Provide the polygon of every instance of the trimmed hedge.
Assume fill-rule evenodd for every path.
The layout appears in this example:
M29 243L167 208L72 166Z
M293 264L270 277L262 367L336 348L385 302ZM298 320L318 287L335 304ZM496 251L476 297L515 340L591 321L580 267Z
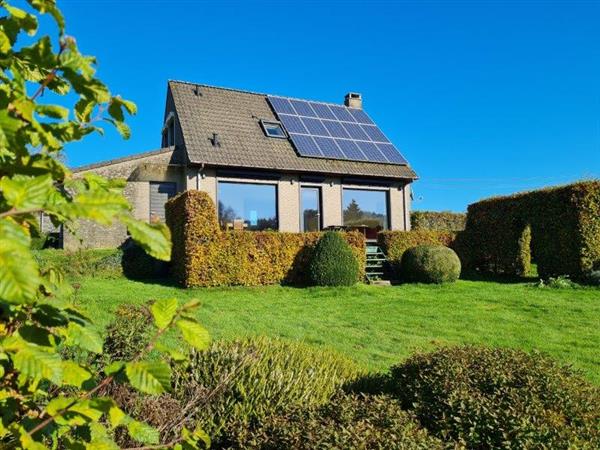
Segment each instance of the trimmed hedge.
M42 250L34 251L34 255L42 271L52 268L60 269L68 278L76 278L89 276L98 277L119 277L123 275L121 263L122 253L121 249L93 249L70 251L59 249L46 249Z
M454 232L464 230L466 222L466 214L464 213L443 212L425 211L413 211L411 214L411 230L424 230L447 231Z
M359 279L359 269L357 260L350 247L343 237L340 233L331 231L324 234L317 243L308 270L311 283L320 286L350 286L356 283Z
M378 234L378 244L386 255L389 263L392 274L397 276L400 272L401 259L404 252L410 248L420 245L440 245L452 247L455 237L455 233L444 231L420 230L415 230L411 231L385 231Z
M439 450L449 447L420 428L410 414L402 410L397 400L387 396L373 396L337 394L326 404L320 407L296 408L284 414L275 414L269 417L256 429L238 428L233 448L272 449L299 449L303 450L326 449L356 449Z
M469 206L465 231L459 234L456 245L461 260L466 268L502 274L525 275L529 273L532 257L537 264L538 272L542 278L561 275L568 275L575 279L581 278L600 264L600 181L589 181L569 185L484 200Z
M453 250L447 247L441 246L421 245L404 251L401 262L401 276L402 280L410 282L430 283L441 284L441 283L454 282L459 278L461 271L461 264L459 258Z
M391 370L391 385L404 407L413 411L423 426L433 434L445 440L452 440L465 444L467 448L567 449L576 448L600 448L600 391L582 378L580 374L538 353L529 354L519 350L468 346L442 348L431 353L417 354Z
M171 231L173 245L172 256L172 272L176 281L187 287L197 286L260 285L284 283L293 284L305 284L309 281L307 268L311 260L315 246L322 235L321 233L306 233L223 231L218 226L215 204L207 193L199 191L186 191L170 199L166 205L167 223ZM358 262L360 278L364 277L365 261L365 238L360 232L341 233L350 246Z

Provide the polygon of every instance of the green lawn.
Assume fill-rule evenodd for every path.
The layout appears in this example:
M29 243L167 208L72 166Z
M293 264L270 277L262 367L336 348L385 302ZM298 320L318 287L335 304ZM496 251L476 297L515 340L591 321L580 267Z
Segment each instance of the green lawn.
M360 285L350 288L298 288L274 286L253 288L180 289L176 287L135 282L124 279L86 279L82 280L76 300L103 326L109 323L116 307L124 302L140 304L150 299L175 297L181 300L197 298L203 302L197 316L215 339L255 335L267 335L299 340L335 348L372 370L380 370L400 361L416 349L429 349L441 344L476 343L540 350L583 370L590 379L600 384L600 288L561 289L538 288L526 283L513 284L479 281L460 281L452 285L438 286L417 285L383 286Z

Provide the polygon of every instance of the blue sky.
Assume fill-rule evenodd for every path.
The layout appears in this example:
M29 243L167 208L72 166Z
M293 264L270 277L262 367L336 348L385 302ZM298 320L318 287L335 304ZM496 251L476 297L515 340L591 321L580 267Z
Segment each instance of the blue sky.
M365 108L403 153L421 178L414 186L415 209L463 211L469 203L488 196L600 176L600 2L355 2L206 2L184 1L94 1L58 0L67 18L67 32L76 37L82 52L98 56L98 75L117 93L136 102L140 113L130 121L133 134L129 141L121 141L115 132L67 146L68 163L73 166L159 148L167 79L176 79L340 103L346 91L362 92Z

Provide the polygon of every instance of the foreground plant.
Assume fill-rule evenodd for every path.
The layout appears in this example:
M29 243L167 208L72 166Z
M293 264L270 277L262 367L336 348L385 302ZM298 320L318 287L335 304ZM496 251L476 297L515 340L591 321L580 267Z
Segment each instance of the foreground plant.
M170 389L170 367L164 359L148 357L151 350L163 350L164 358L181 359L183 355L157 346L157 339L171 327L178 328L185 340L195 348L204 349L208 343L208 335L190 313L198 304L192 302L180 307L175 299L155 302L151 310L157 330L150 343L131 360L114 362L98 375L91 367L63 355L74 353L60 350L74 348L93 353L102 353L102 341L89 320L70 301L70 288L57 268L41 271L31 251L32 235L38 234L39 214L44 213L57 225L72 229L77 220L84 219L107 225L119 222L127 226L129 234L151 255L162 260L169 260L171 247L168 229L163 224L148 224L134 219L129 204L123 195L124 181L105 179L90 173L76 179L61 161L63 146L95 132L103 133L100 123L112 123L125 139L130 136L124 115L136 113L135 104L111 93L95 75L95 59L79 52L75 39L64 34L64 19L53 0L29 0L27 11L0 0L0 205L0 442L3 447L40 449L47 448L114 448L113 430L124 426L132 438L150 448L159 446L159 433L155 429L130 417L109 397L102 395L105 387L114 382L128 383L141 392L157 395ZM209 442L202 430L189 431L184 428L179 436L165 446L196 448ZM49 36L37 37L38 17L47 14L52 17L59 33L56 43ZM60 104L42 103L42 97L51 100L68 95Z

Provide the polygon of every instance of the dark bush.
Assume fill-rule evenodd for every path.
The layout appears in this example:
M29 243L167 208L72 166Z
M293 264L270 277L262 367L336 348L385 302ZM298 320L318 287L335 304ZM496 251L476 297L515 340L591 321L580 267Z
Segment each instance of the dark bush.
M147 280L155 278L163 278L168 276L169 272L169 268L168 263L159 260L147 254L143 248L136 244L133 240L129 239L122 246L122 257L121 261L123 273L127 278L134 280Z
M595 270L591 271L585 276L584 280L585 284L592 286L600 286L600 270Z
M391 370L392 383L396 394L405 408L411 409L422 424L432 433L445 440L450 439L465 444L467 448L480 449L496 448L543 449L600 448L600 392L573 370L537 353L528 354L519 350L467 346L443 348L432 353L415 355Z
M339 232L326 232L320 239L315 248L308 270L311 283L320 286L349 286L354 284L358 281L359 273L359 266L357 260L350 247Z
M417 424L411 415L401 409L400 404L395 400L386 396L369 396L342 394L336 394L328 404L319 407L295 408L285 413L273 415L267 418L262 425L250 430L241 426L236 429L236 441L230 442L231 448L276 449L383 449L432 450L445 448L439 440L431 436Z
M239 427L248 427L259 422L264 418L296 406L308 407L325 403L343 385L359 373L357 367L350 361L334 353L300 343L261 338L256 338L245 341L227 342L218 341L207 351L195 354L188 368L176 370L174 378L174 397L187 408L182 417L171 418L174 424L180 419L192 427L198 420L217 444L226 441L230 433L236 434Z
M455 252L451 249L443 246L437 246L421 245L407 250L403 254L400 267L402 280L410 282L437 283L454 282L459 278L461 270L461 264L459 259Z

